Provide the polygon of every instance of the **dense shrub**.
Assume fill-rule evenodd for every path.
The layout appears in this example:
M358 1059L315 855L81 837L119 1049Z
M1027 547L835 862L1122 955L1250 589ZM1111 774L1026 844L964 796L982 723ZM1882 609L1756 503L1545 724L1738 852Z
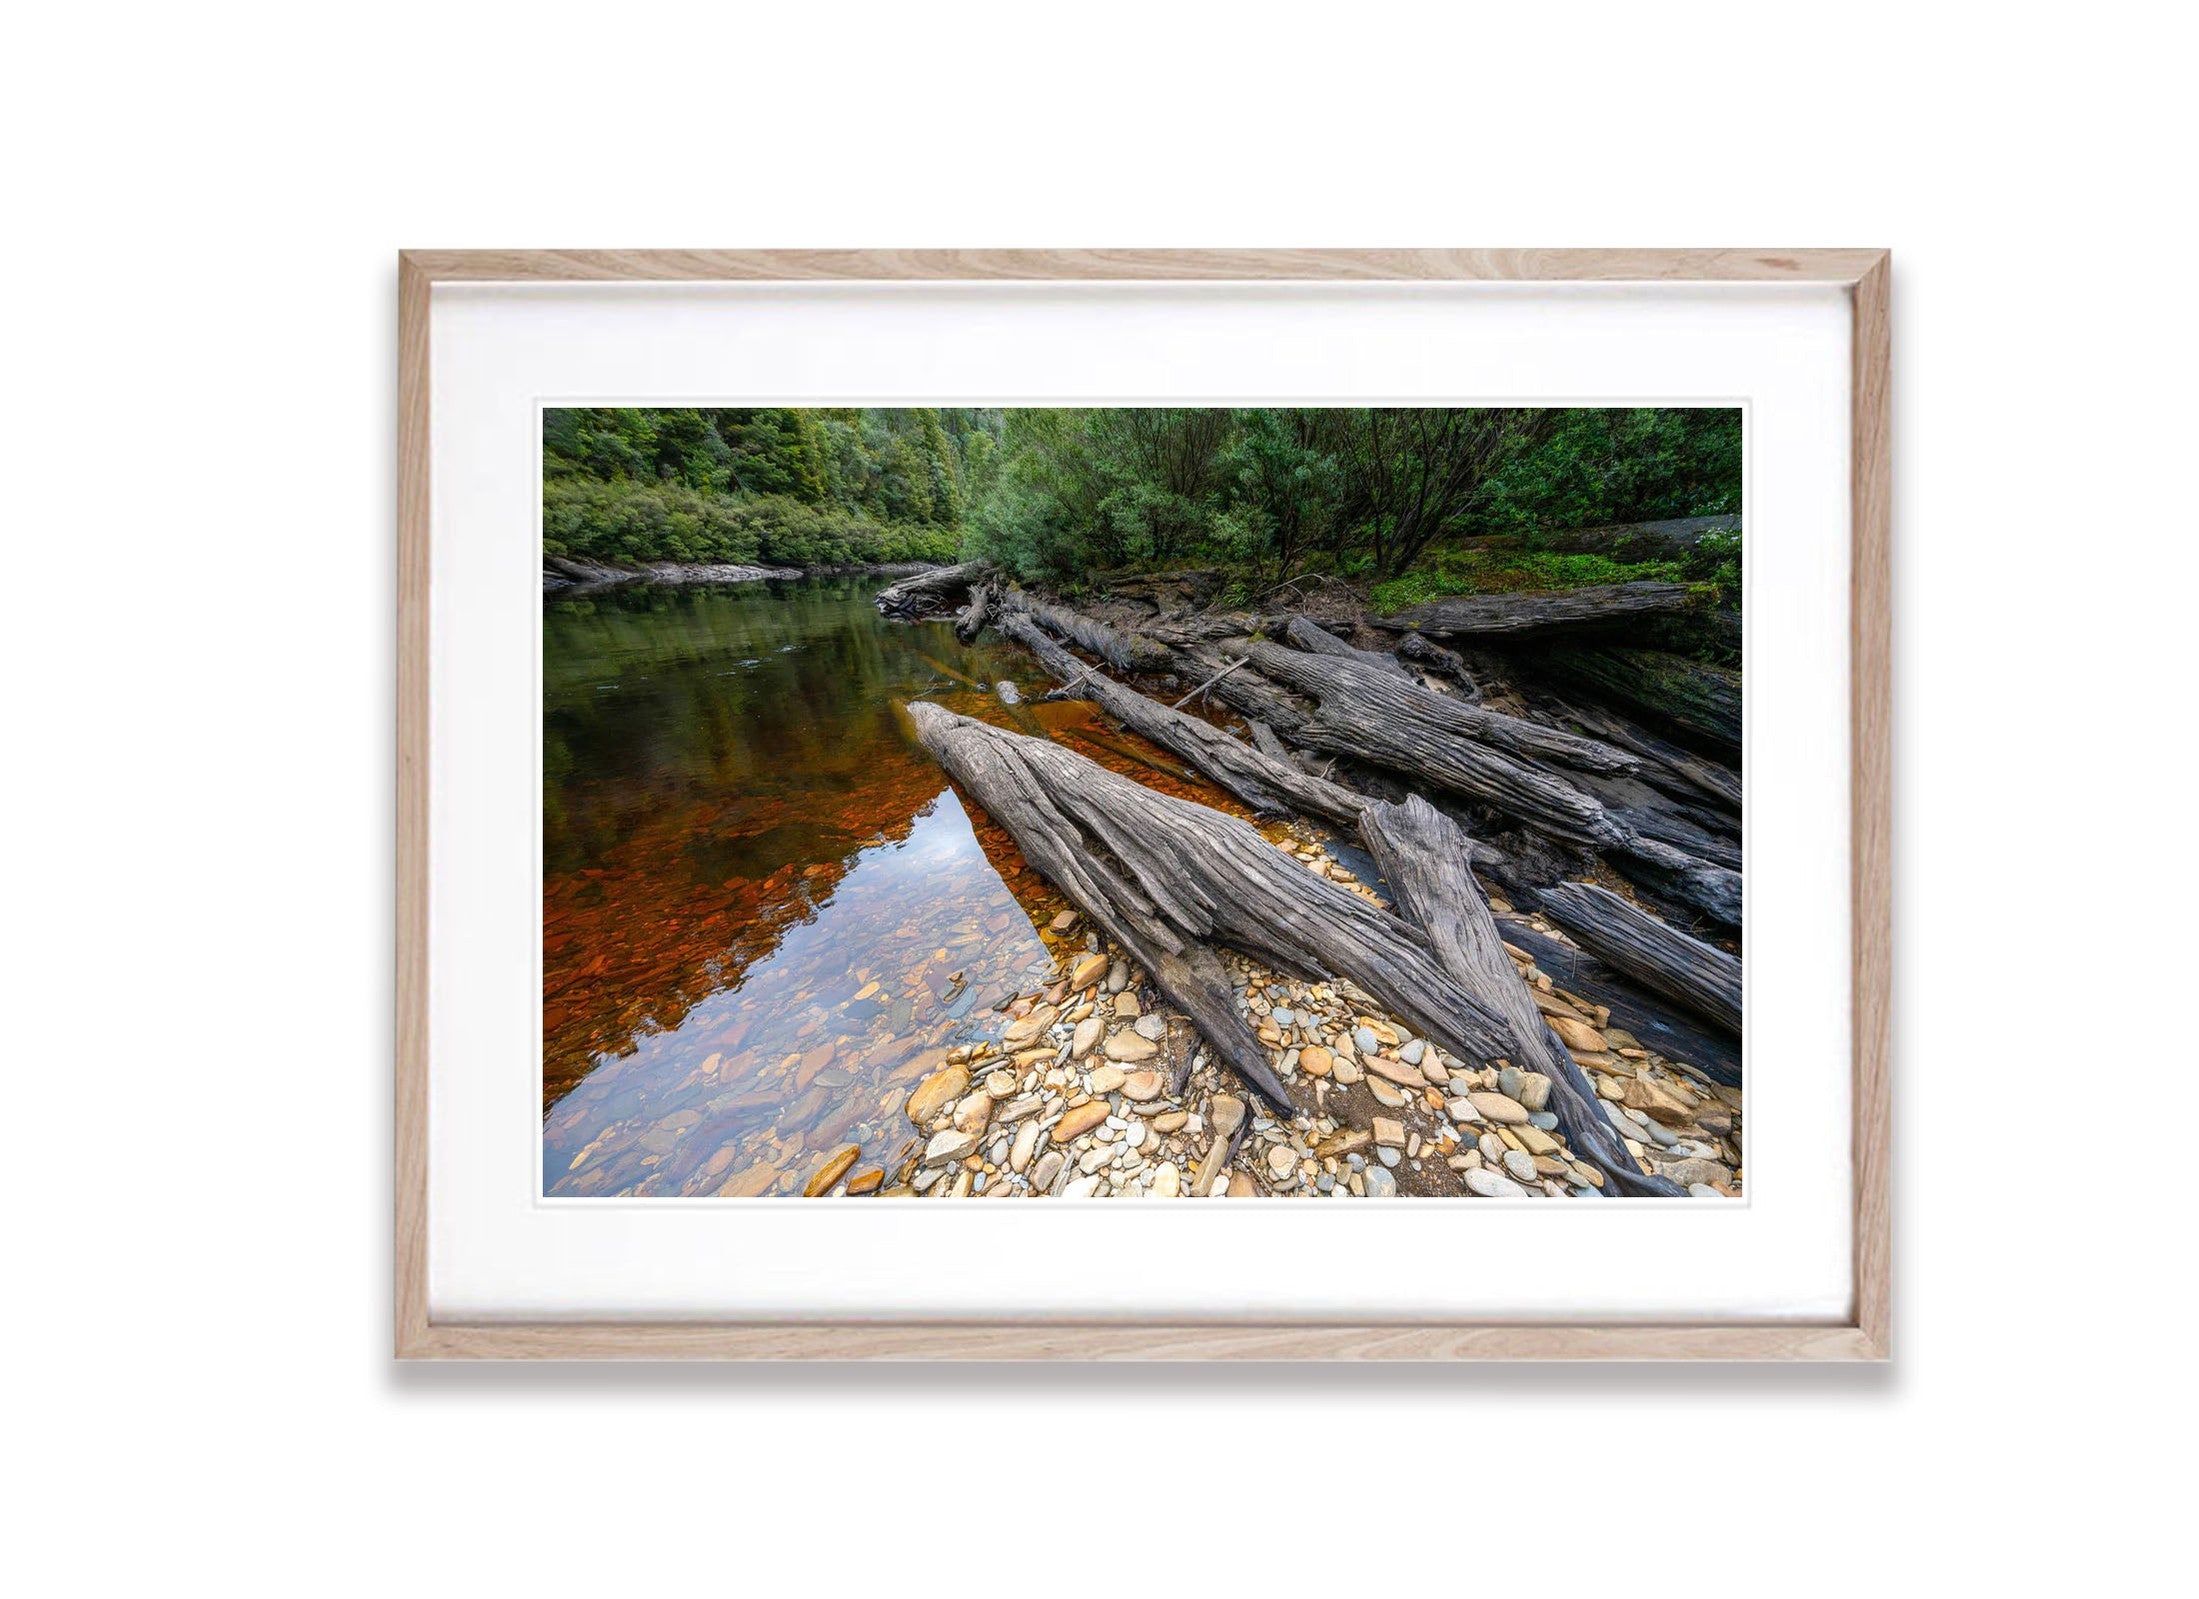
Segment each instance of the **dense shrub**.
M954 529L928 525L876 521L858 511L832 505L813 505L785 495L737 495L699 490L671 481L646 482L568 474L545 479L542 532L545 553L613 561L663 560L792 566L953 560L960 537Z

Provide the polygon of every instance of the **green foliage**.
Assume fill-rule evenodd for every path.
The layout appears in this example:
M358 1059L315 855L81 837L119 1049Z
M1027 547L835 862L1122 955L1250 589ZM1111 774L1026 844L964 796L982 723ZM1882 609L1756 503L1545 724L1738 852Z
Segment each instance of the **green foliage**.
M783 495L733 495L703 492L675 482L606 481L574 474L547 479L544 486L544 552L613 561L661 560L790 566L945 561L956 557L957 535L951 530L930 526L880 522L838 506L817 506Z
M987 555L1025 579L1073 586L1111 569L1193 564L1222 567L1247 594L1310 570L1376 579L1382 603L1399 606L1441 593L1676 576L1727 604L1738 603L1739 541L1709 541L1678 564L1557 556L1536 546L1541 535L1570 528L1736 511L1741 507L1741 413L1736 409L1298 408L1137 407L1001 410L916 408L558 409L544 415L545 547L629 558L820 561L900 558L794 550L929 550Z

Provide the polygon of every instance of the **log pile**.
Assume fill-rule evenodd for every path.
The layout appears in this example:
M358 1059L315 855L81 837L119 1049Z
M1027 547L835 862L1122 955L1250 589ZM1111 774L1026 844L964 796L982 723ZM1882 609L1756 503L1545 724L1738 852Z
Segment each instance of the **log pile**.
M1568 883L1548 889L1542 896L1542 912L1592 955L1739 1038L1742 1018L1742 969L1738 958L1673 928L1598 884Z
M1430 827L1410 802L1388 831L1399 860L1430 888L1431 903L1415 902L1439 931L1402 920L1362 897L1299 868L1246 822L1145 787L1046 740L1027 738L918 700L908 708L919 738L966 793L1012 836L1030 863L1132 957L1245 1085L1276 1111L1289 1114L1290 1096L1238 1004L1218 951L1232 949L1279 972L1313 980L1345 979L1448 1052L1479 1067L1540 1058L1541 1035L1514 1018L1534 1005L1498 949L1500 973L1488 969L1477 934L1489 915L1464 864L1462 840ZM1575 1071L1572 1093L1552 1096L1551 1108L1571 1144L1604 1175L1609 1193L1672 1194L1676 1186L1639 1171L1591 1099L1582 1100ZM1463 884L1479 912L1451 903Z

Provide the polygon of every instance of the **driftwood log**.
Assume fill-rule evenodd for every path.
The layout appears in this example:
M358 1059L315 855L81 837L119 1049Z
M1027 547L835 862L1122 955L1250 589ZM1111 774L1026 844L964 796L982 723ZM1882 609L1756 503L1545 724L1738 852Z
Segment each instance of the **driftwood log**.
M1530 666L1555 679L1649 714L1705 739L1732 756L1739 753L1742 740L1742 685L1740 672L1665 652L1652 650L1578 647L1541 650L1528 658Z
M1608 553L1636 560L1668 559L1690 553L1708 533L1740 532L1743 518L1735 514L1592 527L1543 531L1534 538L1536 547L1568 553Z
M1293 616L1282 627L1282 637L1299 650L1347 660L1409 678L1410 670L1394 655L1361 650L1328 632L1303 616Z
M1356 828L1363 800L1347 790L1309 775L1285 759L1274 758L1199 718L1153 700L1084 665L1047 635L1030 616L1008 609L996 619L996 630L1004 637L1027 648L1066 689L1093 702L1129 730L1170 751L1257 812L1268 814L1300 813Z
M884 615L899 617L915 617L954 607L972 586L992 576L994 569L989 561L977 560L950 566L936 567L910 575L886 587L876 597L877 608Z
M1595 741L1463 704L1407 681L1350 662L1293 651L1262 641L1244 640L1234 646L1263 675L1318 700L1320 709L1290 734L1298 742L1384 767L1489 807L1565 844L1622 855L1661 893L1728 926L1739 926L1742 886L1737 871L1697 852L1726 849L1680 816L1614 809L1545 762L1567 764L1582 772L1639 775L1643 760Z
M971 589L969 602L958 615L953 629L957 639L964 644L972 643L990 619L997 599L997 587L992 581L974 584Z
M1609 1011L1611 1024L1634 1035L1643 1045L1707 1079L1733 1088L1743 1085L1743 1064L1738 1042L1722 1029L1704 1022L1592 955L1583 947L1537 930L1517 915L1499 917L1498 929L1505 942L1527 954L1558 989Z
M1695 601L1684 585L1655 582L1636 582L1547 592L1452 596L1433 600L1386 618L1371 618L1375 626L1396 631L1417 631L1441 638L1469 638L1514 641L1555 633L1613 630L1688 611Z
M1403 914L1426 932L1446 971L1462 986L1502 1016L1513 1040L1511 1063L1552 1080L1549 1106L1574 1153L1602 1171L1605 1191L1676 1196L1683 1190L1665 1178L1644 1176L1602 1110L1593 1086L1546 1022L1505 951L1491 911L1469 865L1466 834L1424 799L1414 795L1402 804L1370 806L1362 832Z
M1738 1037L1742 1034L1742 962L1728 953L1678 930L1598 885L1567 882L1542 892L1541 907L1546 916L1602 961Z

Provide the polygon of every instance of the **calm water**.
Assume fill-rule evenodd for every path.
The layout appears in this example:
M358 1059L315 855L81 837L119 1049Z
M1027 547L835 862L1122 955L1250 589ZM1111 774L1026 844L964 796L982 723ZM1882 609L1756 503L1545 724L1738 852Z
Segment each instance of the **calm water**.
M715 587L639 588L545 603L544 978L545 1191L556 1195L743 1195L796 1192L830 1149L854 1142L887 1180L916 1142L901 1103L947 1048L1000 1031L995 1005L1049 982L1056 962L1045 924L1061 906L987 817L966 810L899 710L915 696L1064 744L1155 786L1226 805L1160 753L1105 723L1085 703L1031 704L1051 684L1023 653L989 635L965 648L945 622L886 623L870 603L883 577Z

